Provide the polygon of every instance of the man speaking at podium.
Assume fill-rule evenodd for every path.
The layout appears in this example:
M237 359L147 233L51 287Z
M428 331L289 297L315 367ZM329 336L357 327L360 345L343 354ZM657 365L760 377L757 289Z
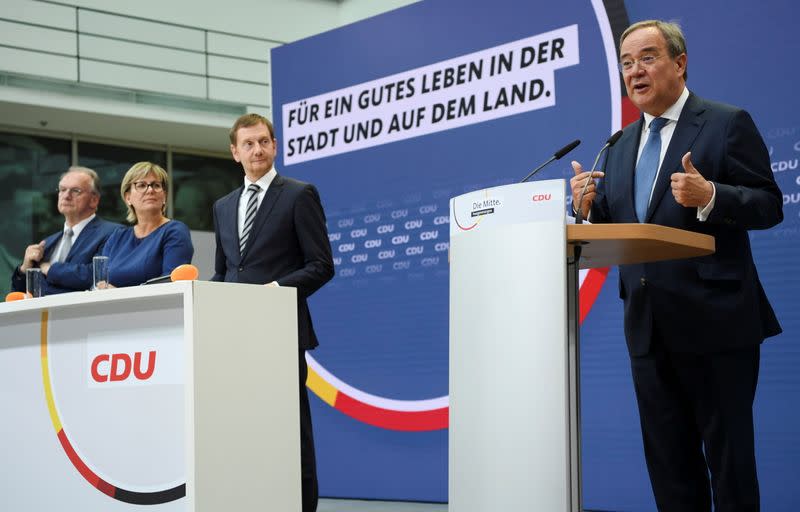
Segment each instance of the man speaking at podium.
M717 241L715 254L692 259L620 266L619 295L624 301L625 331L640 416L646 462L659 511L710 511L713 495L714 511L759 511L760 502L755 460L752 406L757 385L761 341L782 331L760 283L750 249L748 230L768 228L782 222L782 195L774 180L767 149L750 116L739 108L703 100L686 89L687 52L683 34L677 24L646 20L630 26L620 38L620 67L629 99L644 115L625 129L622 138L609 151L605 174L596 172L600 184L590 184L579 208L594 223L652 223L713 235ZM582 187L590 176L574 161L575 175L571 181L573 204L578 205Z
M216 243L215 274L211 280L219 281L296 287L298 301L299 377L301 459L303 512L314 512L317 506L318 490L311 416L306 386L307 370L304 352L318 345L306 299L334 276L334 269L325 216L316 187L312 185L278 175L273 165L278 150L273 127L266 118L256 114L247 114L238 118L230 131L230 148L234 159L243 166L245 176L243 186L217 201L213 208Z

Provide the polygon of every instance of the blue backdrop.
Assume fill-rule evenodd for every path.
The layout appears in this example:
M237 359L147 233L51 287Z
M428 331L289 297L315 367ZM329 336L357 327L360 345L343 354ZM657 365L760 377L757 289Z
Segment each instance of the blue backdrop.
M800 397L798 333L800 317L792 297L799 278L790 270L800 251L800 171L800 104L794 91L799 74L794 63L800 40L792 24L798 10L790 0L763 3L675 0L671 2L563 0L559 2L430 0L272 50L274 120L280 145L278 171L317 184L323 198L338 276L312 298L311 305L321 345L312 355L323 382L312 399L322 496L447 501L447 432L435 414L418 411L446 405L448 341L447 199L469 190L517 181L555 150L577 137L585 142L570 156L589 164L602 142L621 125L619 75L609 68L609 48L627 22L651 18L675 19L682 24L689 44L689 89L702 96L742 106L753 115L770 149L776 178L785 195L785 222L772 230L752 233L753 247L762 280L785 331L765 344L756 406L758 459L764 511L790 510L800 499L794 476L800 471L800 445L793 434L800 430L800 415L794 407ZM545 87L555 98L555 105L300 162L290 160L288 142L293 136L282 108L308 106L317 95L393 82L387 78L520 40L577 24L577 41L566 43L579 54L579 63L555 69ZM637 415L623 335L621 303L616 295L617 270L613 269L583 325L582 356L584 505L589 510L654 510L643 457ZM544 179L571 176L566 158L539 175ZM416 96L423 99L419 73ZM348 408L345 395L357 398Z

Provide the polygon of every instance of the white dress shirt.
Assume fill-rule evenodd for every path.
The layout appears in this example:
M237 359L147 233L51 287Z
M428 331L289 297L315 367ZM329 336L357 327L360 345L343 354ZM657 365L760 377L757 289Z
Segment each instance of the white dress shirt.
M653 182L653 189L651 189L650 197L652 200L652 194L659 175L662 170L661 166L675 130L676 125L687 100L689 96L689 90L685 86L683 91L676 102L665 111L659 117L669 120L662 128L660 132L661 138L661 149L659 159L659 168ZM642 153L649 134L649 128L651 121L656 117L644 112L644 122L640 136L640 140L637 157L637 165ZM712 182L713 193L710 202L704 207L697 207L697 219L704 222L713 209L716 191ZM673 173L680 169L665 169L662 171Z
M73 247L78 237L83 230L96 216L96 214L91 215L70 228L73 230L72 242ZM59 240L58 244L51 254L50 261L54 261L62 249L66 236L66 231L69 227L65 222L62 236ZM68 254L64 254L60 259L60 261L65 261Z
M271 183L277 175L277 171L273 166L265 175L255 182L250 181L245 175L244 182L244 186L241 196L240 194L238 213L238 232L240 239L243 232L248 200L249 200L250 194L248 190L249 185L253 183L257 184L261 188L257 196L257 211L260 207L267 190Z

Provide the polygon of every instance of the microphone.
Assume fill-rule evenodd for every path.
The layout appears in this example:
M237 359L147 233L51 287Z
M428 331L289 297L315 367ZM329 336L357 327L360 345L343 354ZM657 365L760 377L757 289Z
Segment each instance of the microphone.
M158 276L154 278L152 278L140 284L143 285L147 285L164 283L171 282L171 276L169 275L161 275L163 276Z
M170 277L173 282L175 281L196 280L199 275L199 271L197 267L193 265L189 264L184 264L178 266L171 272Z
M156 277L146 281L141 285L146 285L178 281L195 280L199 277L199 271L196 266L189 264L183 264L175 268L170 274Z
M575 224L582 224L583 220L583 217L581 205L585 194L588 188L589 183L593 181L592 176L601 157L604 152L613 145L621 138L624 131L620 130L611 135L597 155L590 172L589 177L586 182L579 197L577 208L574 204L573 206L576 212Z
M560 149L556 152L546 161L540 165L519 182L524 183L539 171L553 161L560 159L564 156L570 152L582 142L576 139L570 143Z

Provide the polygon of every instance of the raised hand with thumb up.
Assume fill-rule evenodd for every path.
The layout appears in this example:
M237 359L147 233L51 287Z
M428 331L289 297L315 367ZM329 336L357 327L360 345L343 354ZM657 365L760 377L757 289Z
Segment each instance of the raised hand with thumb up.
M704 178L693 164L691 160L691 152L687 152L682 159L682 164L685 172L676 172L671 175L671 185L672 193L677 203L686 207L698 207L703 208L712 200L714 188L712 184Z

